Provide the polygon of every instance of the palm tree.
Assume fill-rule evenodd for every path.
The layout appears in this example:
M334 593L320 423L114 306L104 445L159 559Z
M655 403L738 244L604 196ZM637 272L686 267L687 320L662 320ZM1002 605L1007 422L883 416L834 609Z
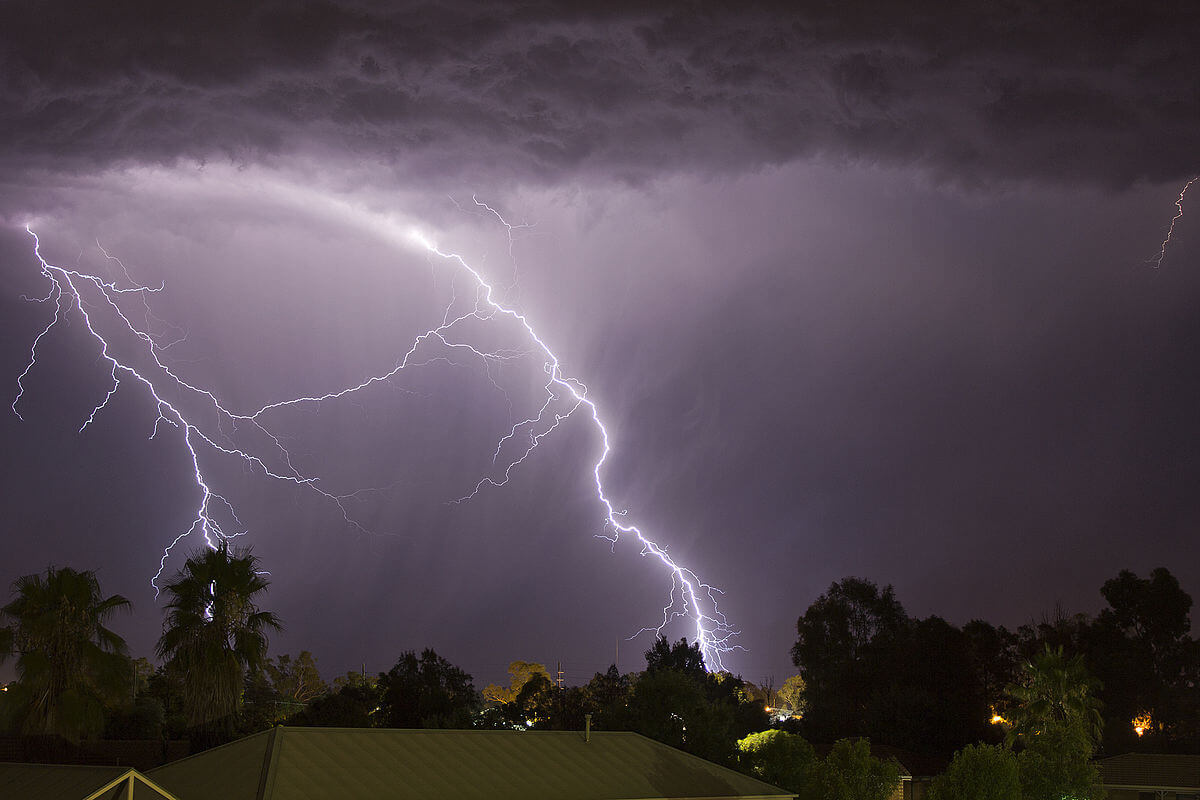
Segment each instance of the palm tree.
M267 654L267 631L281 629L280 621L272 612L260 610L254 599L270 585L258 567L258 559L247 550L230 551L225 542L217 548L193 554L164 590L168 596L163 633L157 645L157 653L184 676L183 702L189 725L202 735L217 738L230 736L245 676L262 668Z
M1020 739L1024 746L1018 757L1019 774L1023 798L1027 800L1059 800L1067 797L1085 799L1096 797L1099 771L1091 760L1102 731L1101 703L1096 696L1101 684L1088 673L1081 655L1066 659L1061 646L1051 649L1048 644L1041 653L1022 666L1024 676L1021 683L1007 688L1014 707L1010 711L1012 725L1007 736L1008 745Z
M1096 696L1101 684L1087 672L1082 655L1066 658L1062 647L1052 648L1048 645L1032 660L1022 664L1023 681L1007 688L1013 705L1007 738L1010 744L1022 737L1035 736L1052 727L1072 729L1087 737L1093 746L1099 739L1104 723L1099 709L1103 706Z
M48 568L45 575L26 575L14 581L12 588L17 597L0 609L0 616L10 624L0 630L0 664L16 654L18 678L14 694L7 705L20 732L28 734L59 734L75 740L88 733L98 733L103 726L105 702L119 698L126 684L126 646L124 640L105 625L114 612L131 609L131 603L121 595L103 596L95 572Z

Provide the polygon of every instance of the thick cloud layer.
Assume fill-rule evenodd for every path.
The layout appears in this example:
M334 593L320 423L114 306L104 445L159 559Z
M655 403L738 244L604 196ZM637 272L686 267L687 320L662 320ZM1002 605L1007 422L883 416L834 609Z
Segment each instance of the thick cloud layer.
M920 165L939 177L965 181L1033 178L1113 184L1178 178L1195 171L1200 144L1200 53L1194 43L1200 12L1193 3L1139 4L1077 0L1065 3L887 3L731 4L726 3L600 4L588 11L547 3L376 4L188 2L55 3L11 2L0 8L1 131L3 170L85 170L131 162L228 159L247 163L302 153L321 158L384 164L407 177L470 175L542 182L582 171L638 180L667 169L737 170L817 154L830 158Z

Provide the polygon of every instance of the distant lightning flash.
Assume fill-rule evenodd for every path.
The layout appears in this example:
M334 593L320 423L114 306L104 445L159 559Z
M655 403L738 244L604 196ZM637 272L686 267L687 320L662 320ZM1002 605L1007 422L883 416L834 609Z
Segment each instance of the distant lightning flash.
M1161 244L1159 254L1154 258L1149 261L1153 263L1156 269L1161 267L1166 254L1166 249L1172 238L1177 222L1184 216L1183 206L1183 202L1188 189L1198 180L1200 180L1200 176L1196 176L1188 180L1183 187L1175 203L1177 210L1176 214L1171 221L1164 239Z
M544 401L534 412L509 427L497 443L491 459L495 472L480 479L468 493L451 503L467 502L487 487L503 487L546 437L582 408L599 436L601 449L592 469L595 494L602 508L605 533L598 534L615 545L624 534L640 542L642 556L652 556L667 569L672 583L659 624L640 630L661 633L671 621L685 617L693 621L695 639L710 670L724 670L723 656L740 647L731 642L736 633L718 607L719 589L705 582L634 525L628 524L605 491L602 474L611 451L610 434L584 384L564 374L559 358L535 330L528 318L498 297L497 289L460 255L444 251L420 233L412 230L407 238L431 256L451 263L472 285L465 301L454 290L438 325L416 336L392 368L340 389L273 402L245 415L227 409L213 392L191 384L170 368L163 357L167 348L183 339L181 332L170 344L159 344L150 331L151 322L166 325L151 313L147 296L163 289L137 284L118 260L100 250L119 265L128 285L120 285L88 273L51 264L42 257L37 235L26 227L34 242L34 251L50 291L37 301L52 305L51 321L34 338L26 367L18 377L13 410L20 418L19 406L26 391L26 380L38 362L39 345L69 314L76 313L99 347L101 359L110 367L110 386L79 429L91 425L126 379L145 387L158 411L150 435L153 439L163 423L180 430L200 499L191 525L166 546L151 584L156 588L174 546L197 531L210 548L246 532L232 504L213 489L202 467L201 453L235 458L271 478L309 488L336 506L348 524L365 533L343 503L357 493L335 494L322 488L318 478L300 473L280 438L265 425L263 417L297 405L337 400L396 377L405 369L440 362L452 363L460 356L482 363L487 379L498 389L492 365L530 356L538 357L546 377ZM466 321L514 323L530 345L526 350L489 350L459 339L457 332ZM120 335L132 334L142 351L142 363L119 357L111 341L101 334L92 317L102 310L113 317ZM216 430L204 427L177 399L186 396L203 403L217 418ZM144 307L147 322L139 328L118 302L125 296L137 296ZM397 240L395 224L367 218L363 211L355 221ZM259 438L259 451L244 442L237 443L220 425L225 419L235 433L246 429ZM498 220L507 230L511 254L514 230L531 226L510 224L493 208L475 199L475 205Z

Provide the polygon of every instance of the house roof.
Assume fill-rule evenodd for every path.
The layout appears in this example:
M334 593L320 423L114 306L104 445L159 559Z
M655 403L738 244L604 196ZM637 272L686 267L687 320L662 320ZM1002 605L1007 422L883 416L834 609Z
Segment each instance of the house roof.
M482 800L666 800L736 798L791 798L793 794L631 732L592 732L589 742L581 732L363 729L279 727L152 770L150 776L182 800L311 800L317 798L361 799Z
M1178 755L1130 753L1099 760L1096 763L1100 770L1102 784L1107 788L1129 788L1192 791L1200 790L1200 755Z
M134 777L134 800L178 800L169 794L161 791L136 770L125 767L0 763L0 796L33 800L120 800L126 798L129 778Z
M900 764L903 779L927 779L944 773L949 763L949 759L942 757L924 755L888 745L878 745L871 743L871 756L882 759L893 758Z
M0 763L0 786L3 790L3 796L27 798L76 798L80 800L109 782L128 772L128 768L112 767L53 765L13 763Z

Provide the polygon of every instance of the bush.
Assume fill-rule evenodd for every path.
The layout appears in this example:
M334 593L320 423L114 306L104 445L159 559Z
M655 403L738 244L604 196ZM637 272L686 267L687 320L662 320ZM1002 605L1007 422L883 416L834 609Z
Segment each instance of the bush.
M802 800L888 800L900 785L900 768L894 760L884 761L871 756L869 742L865 739L842 739L835 743L829 754L816 772L816 778L800 796Z
M751 734L737 742L739 767L744 771L767 782L795 793L801 793L812 781L819 762L811 745L800 736L779 730L768 730Z
M966 746L955 755L946 772L933 781L930 791L929 800L1021 800L1021 788L1017 759L1014 753L1005 747L977 744Z

